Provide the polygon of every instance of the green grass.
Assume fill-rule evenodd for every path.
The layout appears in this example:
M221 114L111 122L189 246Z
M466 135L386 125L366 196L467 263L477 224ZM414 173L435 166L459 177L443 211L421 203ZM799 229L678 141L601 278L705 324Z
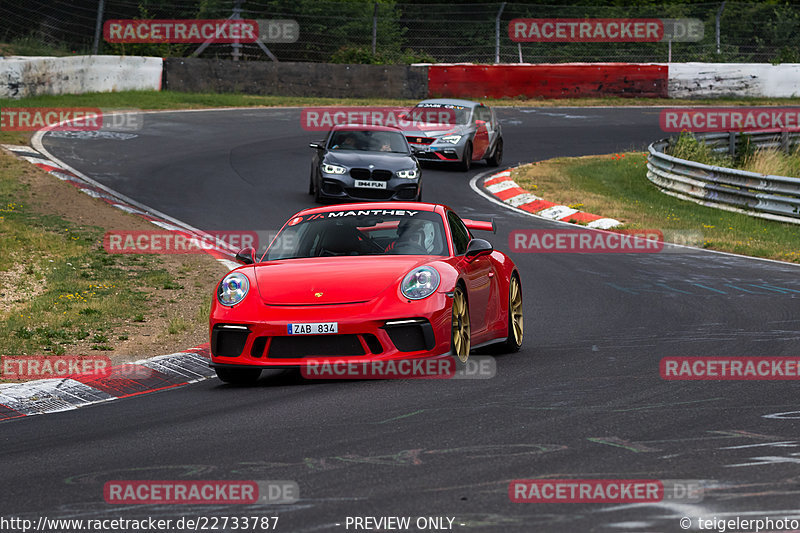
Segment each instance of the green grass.
M89 342L103 350L114 349L109 340L111 328L133 321L146 319L142 309L147 306L151 293L169 284L169 274L160 264L157 256L109 255L102 247L103 232L100 228L77 226L55 216L36 213L27 206L29 191L16 176L27 170L30 164L5 154L0 155L0 273L6 281L0 285L0 293L4 293L6 300L0 310L0 355L39 354L44 352L63 353L81 341Z
M656 229L664 231L666 239L672 231L699 233L701 238L697 245L705 248L800 263L800 227L716 209L677 199L663 193L646 178L646 156L638 151L610 156L598 156L575 158L561 158L521 167L512 172L512 178L523 187L550 201L568 204L580 204L580 210L623 221L628 229Z
M167 329L168 333L172 335L176 334L181 333L189 329L190 325L183 317L177 316L171 319Z

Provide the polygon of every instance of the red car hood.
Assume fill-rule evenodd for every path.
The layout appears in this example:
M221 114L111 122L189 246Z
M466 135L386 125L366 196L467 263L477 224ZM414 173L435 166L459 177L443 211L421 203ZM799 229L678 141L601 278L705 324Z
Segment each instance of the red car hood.
M421 256L369 256L351 257L338 257L290 259L257 264L255 268L255 276L259 294L265 303L273 305L307 305L351 303L371 300L391 286L396 286L409 271L418 265L426 263L432 258Z

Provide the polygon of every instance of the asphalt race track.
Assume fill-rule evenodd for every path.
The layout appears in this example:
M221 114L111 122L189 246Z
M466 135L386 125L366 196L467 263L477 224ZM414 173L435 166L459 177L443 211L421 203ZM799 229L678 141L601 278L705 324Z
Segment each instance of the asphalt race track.
M497 377L485 380L305 381L290 373L265 372L257 387L236 388L214 379L177 389L64 412L0 423L1 514L23 517L82 518L279 515L278 532L344 531L347 516L455 516L453 530L499 532L608 532L681 531L679 519L713 518L800 518L800 387L793 381L664 381L659 375L659 361L666 356L800 356L800 269L794 266L686 249L680 253L640 254L514 254L524 286L525 340L521 353L497 356ZM276 230L288 216L312 203L307 191L311 150L306 145L321 136L301 130L298 109L252 109L242 110L147 114L144 128L129 138L44 137L51 154L109 187L203 230ZM504 166L561 156L607 153L638 148L660 137L657 109L499 109L506 141ZM103 502L103 483L117 479L199 479L295 480L300 486L300 502L274 506L114 506ZM618 504L586 503L512 503L507 492L510 480L542 478L698 480L705 489L703 501ZM447 203L467 218L495 217L499 230L490 240L507 253L510 230L557 227L553 223L515 213L478 196L468 186L469 177L488 170L478 163L469 174L432 167L424 170L424 201Z

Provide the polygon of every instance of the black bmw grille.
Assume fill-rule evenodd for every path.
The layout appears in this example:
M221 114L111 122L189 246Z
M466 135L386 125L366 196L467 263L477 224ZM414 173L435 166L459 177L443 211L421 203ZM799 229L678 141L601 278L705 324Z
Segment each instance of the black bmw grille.
M354 168L350 170L350 174L354 179L367 180L371 179L371 172L369 169L359 168Z
M377 169L373 170L362 168L354 168L350 170L350 174L354 179L365 180L374 180L387 181L391 179L393 175L393 172L383 169Z

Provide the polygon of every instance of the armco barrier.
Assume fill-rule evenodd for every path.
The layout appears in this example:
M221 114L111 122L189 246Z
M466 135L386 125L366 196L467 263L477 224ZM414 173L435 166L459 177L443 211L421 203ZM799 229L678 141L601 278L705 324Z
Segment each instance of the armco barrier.
M73 94L135 90L160 90L161 86L163 59L154 57L102 56L71 56L69 57L18 57L0 58L0 98L20 98L45 94Z
M529 98L541 97L548 98L614 96L633 97L667 97L668 81L668 66L663 64L585 63L567 64L526 64L510 65L435 64L428 66L428 93L431 97L512 98L521 96Z
M184 92L224 93L237 92L249 94L341 98L375 98L424 99L427 94L426 67L395 65L352 65L319 63L257 62L253 61L241 62L195 58L166 58L164 67L165 89Z
M778 221L800 224L800 178L759 174L752 172L708 165L676 158L663 153L669 139L663 139L648 145L647 178L667 194L704 205ZM748 134L751 143L761 147L773 147L795 145L800 141L800 133L788 133L761 132ZM741 134L716 133L714 134L698 135L698 139L706 142L718 151L728 151L731 137L735 139Z

